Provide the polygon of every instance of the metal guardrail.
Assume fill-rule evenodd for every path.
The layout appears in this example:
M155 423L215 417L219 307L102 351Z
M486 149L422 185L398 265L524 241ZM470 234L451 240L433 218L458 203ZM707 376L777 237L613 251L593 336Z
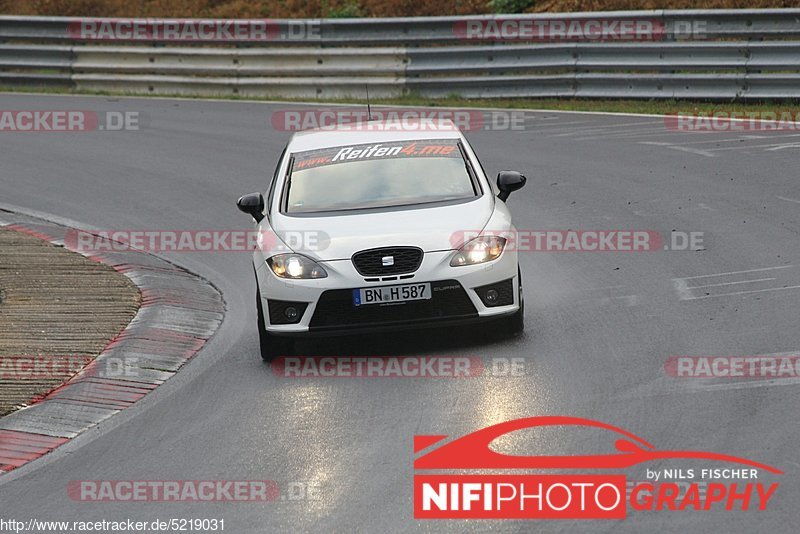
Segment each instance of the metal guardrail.
M768 10L682 10L391 19L268 20L272 37L265 41L224 40L187 43L157 40L97 42L75 34L83 19L0 16L0 85L68 87L87 90L141 93L316 98L363 96L366 83L372 96L383 97L412 93L434 97L456 94L466 97L560 97L748 99L800 99L800 9L772 9ZM462 31L465 24L500 24L510 20L518 24L560 21L646 21L660 28L659 40L554 42L467 40Z
M410 62L406 72L410 75L429 75L462 72L516 72L532 70L569 69L584 72L607 70L629 70L682 71L742 69L751 71L756 69L793 70L800 68L800 41L794 42L761 42L669 43L628 45L603 43L587 44L527 45L428 48L409 51Z
M706 39L767 39L800 37L800 9L702 10L653 10L575 13L560 14L546 13L540 14L445 17L327 19L277 19L269 21L282 35L290 32L292 27L313 27L317 30L304 38L297 36L291 40L299 44L342 45L365 44L399 45L443 43L459 42L460 38L453 28L470 21L505 20L510 19L522 21L579 20L607 20L659 21L663 26L667 35L679 37L683 32L682 28L688 21L702 28ZM72 25L79 25L84 19L72 17L34 17L0 16L0 40L49 41L73 41L68 28Z

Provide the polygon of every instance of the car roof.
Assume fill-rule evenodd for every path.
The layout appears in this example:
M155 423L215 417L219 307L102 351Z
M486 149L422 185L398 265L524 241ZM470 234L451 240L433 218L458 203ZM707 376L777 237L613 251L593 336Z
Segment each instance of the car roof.
M436 139L449 139L462 140L462 135L459 129L449 120L426 121L425 119L393 120L376 120L351 124L344 124L334 128L319 128L301 131L294 134L288 144L288 152L293 153L305 151L358 144L391 142L396 141Z

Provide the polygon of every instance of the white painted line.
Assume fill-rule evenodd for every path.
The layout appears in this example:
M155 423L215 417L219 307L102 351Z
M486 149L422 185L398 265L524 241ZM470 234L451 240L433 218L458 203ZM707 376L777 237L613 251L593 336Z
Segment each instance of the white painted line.
M665 121L638 121L636 122L624 123L600 126L591 129L595 130L604 130L613 128L617 128L631 126L639 126L660 124L663 125Z
M635 131L646 131L661 132L662 128L653 128L652 125L658 124L662 121L638 121L640 122L632 123L612 124L601 126L595 126L587 129L582 132L587 134L597 132L602 133L613 129L644 126L648 126L645 128L636 129L632 128L623 131L611 135L622 135L631 133Z
M796 385L800 382L800 378L794 377L784 377L786 378L767 379L751 379L746 382L718 383L712 384L704 384L694 381L689 388L691 390L705 391L747 389L753 388L773 386Z
M768 148L764 150L768 151L775 151L782 150L788 148L800 148L800 143L792 143L788 144L785 144L776 146L772 148Z
M654 128L653 132L661 132L653 135L661 135L672 134L688 136L696 136L693 138L702 140L695 141L681 144L697 144L721 142L748 141L757 141L773 139L777 138L782 139L793 137L800 137L799 133L786 133L797 131L795 130L781 130L770 132L770 135L756 135L736 134L736 132L724 131L687 131L663 128ZM724 135L736 135L736 137L720 138ZM627 134L623 133L613 135L621 137ZM654 124L647 122L642 122L639 124Z
M660 123L660 121L647 122L642 121L634 123L627 123L599 126L571 132L553 135L557 137L569 136L579 134L603 133L612 129L633 126L638 126L656 124ZM647 128L647 131L651 130L658 131L657 129Z
M693 298L694 296L692 292L688 286L685 279L677 278L679 279L673 279L674 286L679 296L679 300L688 300Z
M710 152L698 149L695 149L667 142L641 141L637 144L654 145L659 146L663 146L670 149L691 153L708 157L716 157L716 155Z
M674 136L683 132L666 131L660 129L648 128L650 129L635 130L631 130L624 132L612 134L609 134L608 137L618 139L636 138L641 137L644 135L654 138L668 136ZM684 145L688 143L680 143Z
M776 280L776 278L763 278L761 279L749 280L719 283L703 285L695 286L687 286L691 289L700 288L715 287L740 284L760 282L763 281L769 281Z
M691 153L707 157L716 157L716 155L710 152L702 150L676 145L671 145L666 148L668 148L689 153Z
M645 128L641 129L632 129L617 133L600 131L581 137L575 137L574 140L579 141L583 141L599 139L616 139L623 140L631 138L634 139L645 138L653 138L670 134L665 133L660 130L651 128Z
M561 122L545 124L538 124L538 126L543 127L547 127L550 131L559 129L566 126L570 126L590 124L597 124L593 121L580 120L582 121ZM525 116L525 123L529 122L534 123L538 121L546 120L550 120L551 118L543 119L537 117L533 117ZM553 117L552 119L558 119L558 117ZM564 128L568 130L574 128Z
M777 196L777 198L788 202L791 202L800 204L800 200L790 198L779 196Z
M772 150L780 150L780 147L787 148L800 148L800 144L796 143L769 143L771 144L750 145L746 145L731 147L711 149L716 152L723 151L746 149L764 148L765 150L769 150L770 147L779 147Z
M786 266L781 266L737 271L733 271L713 274L683 277L679 280L687 280L720 276L724 276L728 275L749 273L754 272L758 272L782 269L791 268L794 266L792 265L784 265Z
M795 289L800 289L800 285L793 286L789 286L777 288L772 288L757 290L742 291L712 295L696 296L691 297L683 300L694 300L712 298L750 294L756 293L777 291Z
M700 141L684 144L696 144L711 143L718 142L716 143L728 142L743 141L756 140L760 140L768 138L768 136L743 135L737 138ZM783 138L800 136L800 134L774 134L782 138ZM742 145L741 149L742 148L750 146L751 145Z
M736 138L720 139L719 138L713 139L709 139L701 141L685 142L679 143L684 146L689 145L709 144L714 143L724 143L739 142L760 139L765 138L761 136L741 136ZM742 148L748 146L746 145L742 145ZM788 137L791 135L786 135L784 137ZM794 135L800 135L800 134L791 134Z

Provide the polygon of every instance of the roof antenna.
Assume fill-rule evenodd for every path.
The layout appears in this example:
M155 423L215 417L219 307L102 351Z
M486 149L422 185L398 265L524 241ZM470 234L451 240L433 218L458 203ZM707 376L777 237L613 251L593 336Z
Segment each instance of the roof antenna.
M365 84L366 96L368 112L368 121L372 121L371 110L369 95L368 84Z

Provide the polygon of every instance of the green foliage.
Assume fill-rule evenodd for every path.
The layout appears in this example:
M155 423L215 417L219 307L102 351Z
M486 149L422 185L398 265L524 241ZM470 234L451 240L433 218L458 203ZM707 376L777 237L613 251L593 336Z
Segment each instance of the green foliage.
M327 17L332 18L356 18L361 17L364 15L360 4L355 0L349 0L343 4L336 7L332 7L328 10Z
M514 13L521 13L526 11L526 10L534 5L535 0L488 0L488 6L492 12L499 14Z

